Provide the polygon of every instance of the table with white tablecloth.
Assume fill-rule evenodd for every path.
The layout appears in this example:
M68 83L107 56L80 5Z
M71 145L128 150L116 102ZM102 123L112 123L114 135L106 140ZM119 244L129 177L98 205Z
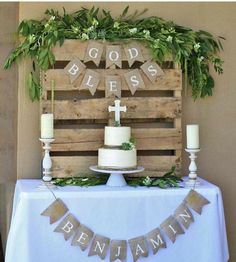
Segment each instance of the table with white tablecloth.
M159 226L168 216L172 214L189 192L189 188L179 188L165 189L141 187L110 187L106 186L80 187L66 186L54 190L55 197L61 198L73 215L81 222L97 233L113 239L123 239L127 240L144 234ZM71 246L71 240L65 241L62 234L53 232L59 221L50 226L48 218L40 215L42 211L52 203L55 199L53 195L49 190L41 191L37 188L42 182L38 180L25 179L17 181L15 192L11 225L7 243L5 262L92 262L103 261L97 256L88 257L88 250L82 252L78 246ZM150 249L150 255L146 258L140 258L140 261L154 262L158 261L173 262L225 262L229 259L225 225L224 213L220 189L216 186L202 179L202 184L196 190L211 202L203 208L202 216L193 211L194 221L183 235L178 236L174 244L166 237L167 249L161 249L155 256ZM127 262L133 261L131 252L128 248ZM109 254L104 261L109 261Z

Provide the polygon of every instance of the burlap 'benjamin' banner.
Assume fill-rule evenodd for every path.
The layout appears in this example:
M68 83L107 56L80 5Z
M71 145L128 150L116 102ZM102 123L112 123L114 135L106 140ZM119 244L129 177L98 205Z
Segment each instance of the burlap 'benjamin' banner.
M73 215L69 213L63 219L62 217L68 212L68 208L66 206L60 199L56 199L52 204L41 213L41 215L50 217L50 223L53 223L62 218L62 220L54 231L57 232L62 233L66 241L73 236L71 244L73 246L79 246L83 252L90 246L88 256L98 256L102 259L106 258L108 251L110 251L110 262L117 261L126 262L127 258L127 240L110 240L108 237L95 234L93 231L86 226L81 224ZM152 248L153 254L157 254L163 248L168 248L164 237L166 234L170 240L174 243L178 235L185 234L181 224L185 229L189 228L190 224L194 222L194 219L190 209L191 208L199 214L201 214L203 206L210 203L206 198L194 190L190 190L190 191L183 201L176 209L173 214L161 223L160 227L155 228L145 235L133 238L128 240L129 245L131 250L134 262L138 261L142 257L149 257L148 247Z

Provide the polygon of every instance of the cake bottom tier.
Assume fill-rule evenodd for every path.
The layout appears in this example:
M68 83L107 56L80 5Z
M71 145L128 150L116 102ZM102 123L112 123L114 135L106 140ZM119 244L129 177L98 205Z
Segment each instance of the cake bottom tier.
M113 149L105 148L100 148L98 151L98 166L102 168L122 169L127 168L135 168L137 165L137 154L136 149L128 150Z

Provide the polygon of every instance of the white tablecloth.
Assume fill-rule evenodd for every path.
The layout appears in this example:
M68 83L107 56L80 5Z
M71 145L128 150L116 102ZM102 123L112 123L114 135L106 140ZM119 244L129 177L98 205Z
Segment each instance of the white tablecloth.
M172 214L177 207L183 200L190 190L186 188L172 189L161 190L163 189L142 187L136 188L129 187L117 188L111 188L103 186L84 188L68 186L54 190L56 196L62 199L72 213L79 221L92 229L95 233L103 235L113 239L129 239L146 233L160 225L162 221ZM37 186L42 182L39 180L18 180L16 185L11 226L8 238L5 262L93 262L101 261L98 256L87 257L88 250L82 252L79 247L70 246L70 240L65 241L62 234L53 232L58 222L50 226L48 217L40 216L40 213L55 200L49 191L38 191ZM212 202L204 208L201 216L193 211L195 221L185 233L179 236L174 244L165 237L168 249L162 249L154 256L151 250L148 258L142 258L138 261L193 262L226 262L229 258L221 193L218 187L202 180L202 185L195 190ZM128 255L127 262L133 261L128 247ZM108 255L104 261L109 261Z

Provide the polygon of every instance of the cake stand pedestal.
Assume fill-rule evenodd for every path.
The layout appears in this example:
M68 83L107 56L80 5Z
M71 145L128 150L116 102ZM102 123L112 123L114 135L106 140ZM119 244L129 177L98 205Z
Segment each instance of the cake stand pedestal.
M103 169L97 166L91 166L90 168L91 170L96 172L110 174L109 178L106 184L107 186L118 187L126 186L127 184L123 175L124 174L129 174L138 173L144 171L144 168L140 166L137 167L137 168L129 170L121 170L107 169Z

